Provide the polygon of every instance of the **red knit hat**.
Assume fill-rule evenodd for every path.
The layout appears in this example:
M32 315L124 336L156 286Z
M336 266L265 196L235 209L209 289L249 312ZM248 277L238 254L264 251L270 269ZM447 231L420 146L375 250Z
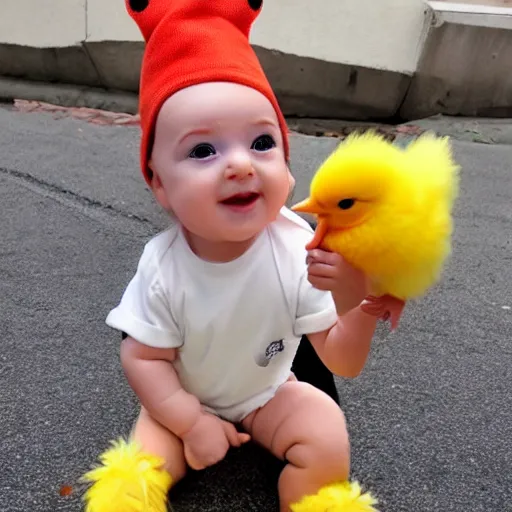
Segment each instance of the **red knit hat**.
M146 181L150 184L151 172L148 166L154 135L154 127L159 110L166 99L179 90L195 84L214 81L229 81L251 87L265 95L275 108L284 140L285 156L288 161L289 149L287 125L276 98L257 57L249 42L250 29L261 10L263 0L125 0L127 10L139 27L146 43L141 72L139 103L142 133L141 150L141 167Z

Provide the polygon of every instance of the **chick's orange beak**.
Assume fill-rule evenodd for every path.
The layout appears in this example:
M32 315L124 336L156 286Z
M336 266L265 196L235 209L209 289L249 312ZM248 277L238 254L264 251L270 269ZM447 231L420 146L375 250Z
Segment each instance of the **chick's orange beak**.
M318 221L313 238L306 246L307 251L312 250L320 246L328 230L328 222L324 215L322 215L324 210L320 204L310 198L304 200L291 207L292 210L296 212L314 214L318 216Z
M296 212L313 214L317 214L321 213L322 209L320 205L315 201L311 198L308 198L292 206L291 209Z

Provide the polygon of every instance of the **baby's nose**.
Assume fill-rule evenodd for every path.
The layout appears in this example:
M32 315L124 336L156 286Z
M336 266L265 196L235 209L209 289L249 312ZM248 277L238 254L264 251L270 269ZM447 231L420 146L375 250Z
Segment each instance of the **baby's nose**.
M226 168L226 179L243 179L254 174L254 170L250 156L244 152L240 152L232 156Z

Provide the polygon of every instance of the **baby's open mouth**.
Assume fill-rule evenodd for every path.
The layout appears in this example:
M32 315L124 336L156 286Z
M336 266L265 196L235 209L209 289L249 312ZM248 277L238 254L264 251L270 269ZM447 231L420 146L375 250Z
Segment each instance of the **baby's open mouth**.
M255 202L260 196L260 194L253 192L248 193L242 193L234 195L220 202L229 206L246 206L251 204Z

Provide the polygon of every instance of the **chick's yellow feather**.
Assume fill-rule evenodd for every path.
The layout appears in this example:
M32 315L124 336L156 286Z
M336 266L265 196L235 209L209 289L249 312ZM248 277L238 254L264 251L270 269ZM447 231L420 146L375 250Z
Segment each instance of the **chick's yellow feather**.
M112 443L112 447L100 456L101 464L84 475L83 480L92 484L85 494L86 512L167 512L167 494L172 482L170 474L162 469L163 462L161 458L142 452L137 444L133 441L126 441L122 439Z
M376 499L368 493L362 494L360 485L356 482L344 482L336 484L329 485L320 490L317 494L309 496L305 496L301 501L291 506L292 512L377 512L377 509L373 506L377 504Z
M387 294L405 300L420 296L439 279L446 259L451 254L451 238L453 229L452 210L458 193L459 169L453 159L448 139L425 134L403 150L374 132L368 132L362 135L351 135L324 162L313 177L310 188L310 197L292 209L315 214L323 230L322 248L339 253L352 265L363 270L370 278L375 296Z

